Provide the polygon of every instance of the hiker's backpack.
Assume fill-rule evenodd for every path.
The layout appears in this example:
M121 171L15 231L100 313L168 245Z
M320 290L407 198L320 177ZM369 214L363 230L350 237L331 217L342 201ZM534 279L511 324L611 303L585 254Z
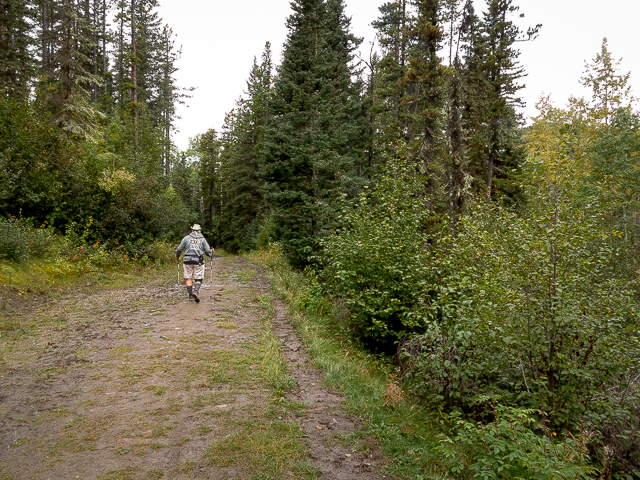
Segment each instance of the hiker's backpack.
M202 243L202 239L196 235L196 238L191 238L185 250L185 253L183 261L184 264L193 265L200 265L204 264L204 254L201 243Z

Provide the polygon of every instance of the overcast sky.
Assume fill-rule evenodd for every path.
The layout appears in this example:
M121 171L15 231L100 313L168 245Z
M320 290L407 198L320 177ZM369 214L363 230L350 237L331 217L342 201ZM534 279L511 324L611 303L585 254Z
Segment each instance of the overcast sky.
M180 109L175 140L179 148L186 149L190 138L211 128L219 130L223 123L225 113L234 107L235 100L243 93L254 56L259 58L267 41L271 41L274 63L279 63L287 32L285 22L291 12L288 0L161 0L160 15L175 32L177 45L182 46L182 54L177 75L180 86L197 88ZM592 60L600 49L603 37L608 37L610 50L616 59L622 58L622 72L630 71L634 94L640 97L640 54L637 22L640 15L640 0L513 0L525 17L523 26L544 24L536 41L520 44L520 60L529 75L521 81L527 86L521 94L527 105L523 113L528 117L536 114L535 104L543 93L549 94L558 107L564 105L569 96L589 96L579 83L585 60ZM375 33L369 24L378 17L378 8L384 0L346 0L348 15L352 17L352 31L365 40L360 50L368 52ZM485 2L476 0L476 4L480 10Z

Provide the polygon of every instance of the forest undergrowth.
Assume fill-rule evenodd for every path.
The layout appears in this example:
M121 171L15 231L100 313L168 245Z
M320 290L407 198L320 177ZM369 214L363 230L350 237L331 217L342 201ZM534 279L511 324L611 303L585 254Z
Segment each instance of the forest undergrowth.
M616 286L606 245L594 250L587 234L588 223L578 218L546 233L555 238L556 262L571 259L569 272L560 273L567 264L556 265L558 289L571 282L563 297L555 293L556 301L565 306L560 316L544 311L546 302L536 303L541 294L531 290L539 279L533 279L525 299L515 299L508 289L542 271L532 268L533 258L548 266L540 246L546 244L541 232L505 215L502 229L489 212L467 219L457 242L448 246L445 238L439 258L414 257L402 223L388 223L381 211L390 207L382 200L359 228L352 226L353 239L345 231L337 241L351 247L360 245L361 250L342 250L335 243L328 248L335 270L318 277L314 270L293 271L277 248L255 257L266 266L279 294L292 306L294 322L319 366L327 373L327 383L343 391L352 412L368 419L367 434L373 435L393 461L388 471L403 478L473 478L504 479L593 478L615 468L625 479L624 469L633 479L635 386L624 378L634 371L633 313L635 301L623 281ZM384 345L384 331L375 330L381 324L388 328L393 322L375 322L403 299L402 290L389 289L391 276L400 274L417 291L412 279L431 269L440 269L441 285L424 285L425 290L440 288L432 297L437 307L405 303L405 330L396 330L400 338L417 325L429 325L428 307L441 316L426 333L401 342L396 357L372 353L367 331L378 345ZM494 234L501 238L518 232L521 238L510 245L521 250L515 265L506 263L498 250L493 253L495 272L476 255L485 244L495 245ZM571 321L571 311L590 297L593 322L600 323L597 308L605 308L610 323L594 336L584 310ZM556 357L549 361L541 349L560 338ZM520 319L536 310L540 325L531 317L524 328ZM395 251L380 240L395 243L404 234L404 241ZM390 256L385 262L376 257L376 245ZM518 365L517 358L528 350L529 362ZM377 291L370 281L377 278L382 286ZM354 282L351 294L344 293L349 281ZM539 362L542 373L528 372ZM549 376L555 375L558 385L549 385ZM352 272L351 280L334 278ZM577 274L582 268L590 272L585 278ZM415 271L412 261L427 270ZM598 358L590 359L591 350L597 350ZM609 388L608 400L599 393ZM376 296L385 298L382 302L369 301ZM535 250L535 255L527 258L527 249ZM538 219L542 226L548 220L542 215ZM554 232L562 231L563 242ZM462 268L468 260L470 271ZM529 345L519 335L531 339ZM394 203L402 211L402 202ZM594 296L598 290L604 299Z
M25 221L12 221L0 219L0 286L17 290L20 296L24 293L43 293L58 289L68 289L82 282L89 283L104 283L129 274L132 270L165 265L173 259L174 246L162 241L139 241L126 244L111 244L98 241L92 242L87 240L86 232L78 234L71 230L65 235L56 234L53 229L35 228Z

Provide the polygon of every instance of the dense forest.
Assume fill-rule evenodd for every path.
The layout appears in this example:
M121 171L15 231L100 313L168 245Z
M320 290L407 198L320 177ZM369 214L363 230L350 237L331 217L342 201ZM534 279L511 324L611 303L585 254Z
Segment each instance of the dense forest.
M158 18L155 0L0 0L0 172L0 212L6 225L21 222L136 251L136 246L153 239L175 240L191 220L201 222L211 243L233 253L273 248L314 282L316 293L344 307L345 332L367 350L391 360L400 373L403 389L451 419L451 433L439 448L459 478L581 478L626 479L640 476L640 347L638 274L640 267L640 117L630 90L630 80L604 40L579 81L592 92L591 98L572 98L562 108L541 97L536 118L527 126L520 113L526 65L519 63L518 42L535 41L540 25L524 28L516 0L486 0L480 13L471 0L394 0L381 5L374 47L365 59L357 53L364 40L353 36L343 0L293 0L281 64L274 66L269 43L250 68L245 90L220 130L198 134L184 153L171 143L177 106L189 93L173 79L179 57L171 29ZM504 452L511 461L499 463L490 452ZM490 436L483 424L495 425Z
M90 240L133 245L142 239L169 238L181 233L191 217L190 199L171 185L185 183L172 178L180 158L171 140L177 105L189 92L177 86L174 77L180 52L175 49L173 31L158 18L156 0L109 1L105 0L10 0L0 3L0 90L2 94L0 104L0 212L8 219L28 219L33 225L50 227L62 233L71 231L88 236Z

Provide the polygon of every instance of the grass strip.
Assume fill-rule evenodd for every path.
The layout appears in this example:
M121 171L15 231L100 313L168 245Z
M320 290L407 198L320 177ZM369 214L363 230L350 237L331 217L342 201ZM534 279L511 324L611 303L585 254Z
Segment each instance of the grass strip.
M434 448L438 443L438 436L442 431L440 418L423 405L405 396L393 378L393 367L387 362L361 349L352 341L345 322L340 321L341 314L339 306L318 295L312 281L302 273L293 271L277 252L264 251L248 256L249 260L265 269L265 275L274 290L290 307L290 317L316 366L325 372L325 381L327 385L342 392L345 397L345 406L350 413L365 419L366 423L364 429L343 440L350 443L354 449L367 447L374 438L389 461L384 473L398 479L428 480L450 480L446 465L438 457Z

